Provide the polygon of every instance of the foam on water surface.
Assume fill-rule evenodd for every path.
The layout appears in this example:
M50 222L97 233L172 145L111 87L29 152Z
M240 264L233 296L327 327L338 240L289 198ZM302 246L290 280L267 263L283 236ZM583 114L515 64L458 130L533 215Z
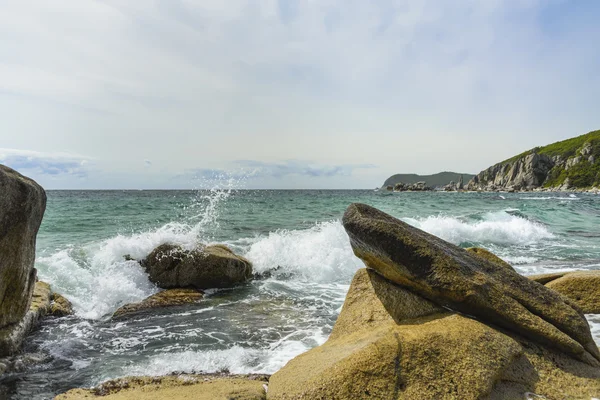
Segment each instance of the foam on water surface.
M227 189L201 192L176 215L132 232L119 231L89 240L80 240L42 248L36 263L40 277L73 302L77 316L51 320L34 335L30 346L52 355L58 367L49 368L75 386L92 386L106 379L139 374L164 374L179 372L273 373L293 357L325 341L340 311L352 277L364 264L354 256L340 218L349 202L381 203L381 208L415 226L458 245L485 247L514 265L519 272L528 274L578 269L599 269L600 252L594 248L593 226L580 226L582 221L594 219L597 205L584 196L570 202L566 196L552 201L529 202L520 195L504 194L505 200L476 194L447 196L431 194L409 194L405 196L380 196L371 192L342 194L343 201L328 193L259 192L242 195ZM138 264L122 257L127 254L139 260L157 246L167 241L190 249L201 243L226 243L253 262L255 273L270 273L270 277L233 289L209 291L202 302L194 305L162 310L115 323L107 319L122 304L141 300L157 291ZM587 315L595 340L600 342L600 316ZM576 240L564 232L574 229L583 232ZM581 220L572 217L572 207L580 207ZM547 217L557 215L555 210L565 210L556 221ZM157 199L143 197L150 205ZM575 222L561 226L564 220Z
M451 216L430 216L423 218L405 218L406 222L454 244L459 244L467 242L502 245L519 245L535 243L545 239L550 239L555 236L544 225L510 213L506 211L484 213L481 220L468 219Z

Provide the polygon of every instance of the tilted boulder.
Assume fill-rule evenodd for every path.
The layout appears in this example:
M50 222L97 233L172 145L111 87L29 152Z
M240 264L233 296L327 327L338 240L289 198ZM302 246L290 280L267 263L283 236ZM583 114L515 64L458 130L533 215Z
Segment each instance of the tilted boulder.
M36 271L34 267L36 236L42 220L46 205L46 195L42 187L32 180L7 167L0 165L0 328L19 323L28 311L36 279Z
M351 204L343 216L343 224L350 238L351 245L356 256L362 259L367 266L374 269L388 279L441 306L469 315L527 337L540 344L553 347L592 365L600 365L600 352L593 340L585 317L572 302L559 294L508 269L422 231L372 207L362 204Z
M194 288L202 290L212 288L226 288L238 285L252 278L252 264L244 258L235 254L228 247L221 245L204 246L191 250L184 249L180 246L169 244L163 244L152 251L141 264L149 275L149 279L160 287L165 289L174 288Z
M156 309L161 308L184 305L194 303L202 299L203 293L196 289L168 289L155 294L147 298L140 302L136 303L127 304L116 310L112 317L113 320L128 318L146 312Z
M373 270L361 269L355 274L339 317L327 342L293 359L270 378L268 400L359 399L400 399L523 400L530 393L556 398L589 398L600 392L600 368L594 367L510 333L500 331L479 321L453 313L382 277Z
M464 249L468 252L486 260L510 271L516 272L514 268L509 264L491 252L485 249L476 247L473 247Z

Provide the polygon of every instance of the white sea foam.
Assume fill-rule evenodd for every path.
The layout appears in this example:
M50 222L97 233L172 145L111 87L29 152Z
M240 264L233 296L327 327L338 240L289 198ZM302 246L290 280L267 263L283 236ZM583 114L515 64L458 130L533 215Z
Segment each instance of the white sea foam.
M570 195L569 197L563 196L537 196L521 197L518 199L523 200L557 200L566 201L581 200L581 199L574 195Z
M431 216L419 219L409 218L403 219L408 223L455 244L467 242L503 245L523 245L532 244L555 236L543 225L515 215L510 214L504 211L486 213L480 221L471 221L449 216Z
M321 343L304 343L300 341L288 341L273 349L246 348L236 345L226 349L218 350L204 350L196 351L188 350L162 353L154 355L134 365L124 367L115 377L122 376L147 375L166 375L174 372L193 373L213 373L223 371L228 371L233 374L244 374L253 373L272 374L284 366L289 360ZM104 379L113 377L102 377Z
M283 272L292 273L315 282L333 282L349 280L357 269L363 266L362 262L353 254L348 237L340 221L316 223L312 228L301 230L279 230L271 233L265 237L255 239L245 256L253 262L255 271L262 272L280 266Z
M40 276L73 303L75 313L82 318L98 319L108 315L124 304L139 301L159 290L150 283L147 276L136 261L124 261L124 255L129 255L135 259L143 259L156 247L165 243L175 243L189 249L196 247L200 243L209 241L208 232L218 226L219 207L231 194L231 189L223 190L215 189L199 196L198 202L189 207L196 213L191 218L192 224L172 222L153 230L130 235L120 235L101 241L61 250L49 256L41 256L36 261L36 266L40 272Z
M138 301L150 295L156 291L155 286L150 283L147 276L136 262L126 261L120 260L104 261L106 255L97 253L87 260L77 260L74 254L76 249L60 251L48 257L41 257L38 261L39 268L43 269L43 279L49 282L56 291L65 295L72 303L76 314L82 318L97 319L113 311L121 305L125 303Z
M516 265L529 264L533 263L539 260L539 258L530 256L512 256L508 255L506 256L502 256L501 258L508 263L512 265Z

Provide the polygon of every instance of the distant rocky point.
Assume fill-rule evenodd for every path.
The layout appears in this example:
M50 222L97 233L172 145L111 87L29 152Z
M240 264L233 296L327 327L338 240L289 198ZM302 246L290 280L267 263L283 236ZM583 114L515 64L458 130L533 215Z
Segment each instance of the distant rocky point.
M393 188L399 184L406 186L415 185L428 187L432 189L440 189L445 187L451 182L458 182L463 179L466 183L476 175L471 174L451 172L446 171L431 175L403 174L396 174L388 178L383 184L383 188L386 188L390 186ZM416 185L420 183L424 183L421 185Z
M600 129L577 137L558 142L542 147L537 147L494 165L481 172L466 184L466 189L487 191L502 190L512 191L531 190L570 190L597 189L600 185Z

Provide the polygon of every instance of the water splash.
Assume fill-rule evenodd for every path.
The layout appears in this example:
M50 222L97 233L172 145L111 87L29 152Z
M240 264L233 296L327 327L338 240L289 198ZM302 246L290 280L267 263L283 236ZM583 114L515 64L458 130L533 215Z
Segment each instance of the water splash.
M260 273L279 267L278 272L293 274L303 279L315 282L340 282L349 281L357 269L364 266L360 260L354 256L348 237L340 221L321 222L308 229L302 230L280 230L269 233L267 237L256 238L249 248L245 256L253 262L255 271Z
M211 241L213 233L219 230L219 218L222 208L235 191L233 181L228 181L225 187L218 187L205 191L199 191L188 209L195 212L186 222L171 222L152 230L128 235L120 234L106 240L79 245L73 245L47 256L39 256L36 263L41 279L50 283L55 290L63 295L73 303L75 314L83 318L96 319L107 317L123 304L140 301L159 290L150 283L146 274L137 262L124 260L125 254L137 260L145 258L154 248L165 243L175 243L187 249L191 249Z
M546 239L551 239L555 236L542 224L505 211L485 213L480 221L448 216L431 216L424 218L404 218L406 222L416 227L426 231L454 244L471 243L505 245L524 245L533 244Z

